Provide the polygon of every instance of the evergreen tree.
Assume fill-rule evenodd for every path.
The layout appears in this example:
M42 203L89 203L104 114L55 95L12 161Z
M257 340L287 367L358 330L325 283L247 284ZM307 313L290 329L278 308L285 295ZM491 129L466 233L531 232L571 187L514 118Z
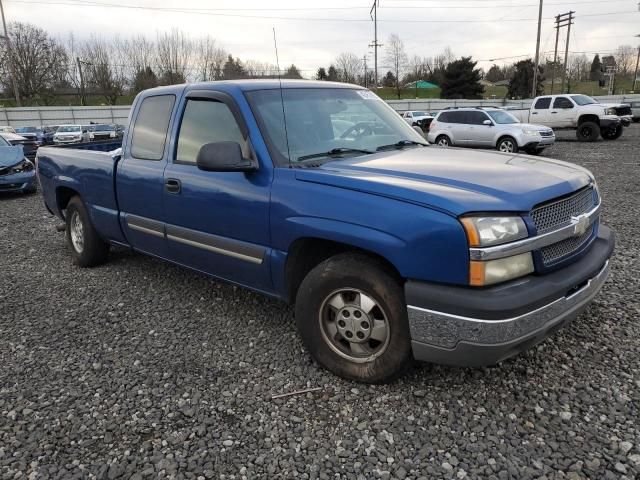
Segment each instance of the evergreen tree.
M227 61L225 63L223 67L223 78L228 80L231 79L240 79L245 77L246 73L242 64L239 58L234 59L232 55L228 55Z
M448 64L444 72L444 77L441 86L442 91L441 94L442 98L481 98L485 88L479 83L481 79L480 69L475 69L477 62L472 61L471 57L463 57L459 59Z
M316 76L316 80L327 80L328 75L324 67L320 67L317 71Z
M303 77L302 76L298 68L293 64L287 69L285 73L285 77L289 79L300 79Z
M511 78L508 91L508 96L512 98L528 98L530 97L533 85L534 69L534 62L530 59L519 61L514 65L515 69ZM541 95L544 91L544 87L543 83L544 79L542 67L541 69L539 66L536 90L536 95Z
M491 67L486 74L484 78L488 81L494 83L496 82L504 79L502 71L498 65L495 64L491 66Z
M326 80L331 81L337 82L339 77L338 72L334 65L330 65L328 69L327 76Z
M592 62L590 70L590 80L595 81L599 81L601 77L601 70L602 66L599 54L596 54Z
M135 75L133 87L133 93L137 93L143 90L151 88L158 86L158 80L156 75L148 65L147 67L137 71Z
M390 71L388 71L385 75L382 80L382 85L385 87L394 87L396 84L396 79L394 74Z

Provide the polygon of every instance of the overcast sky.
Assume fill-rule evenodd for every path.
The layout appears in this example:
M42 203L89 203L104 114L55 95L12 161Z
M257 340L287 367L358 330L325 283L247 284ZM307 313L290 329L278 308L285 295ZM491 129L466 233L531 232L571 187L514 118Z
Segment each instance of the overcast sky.
M209 34L234 56L274 63L272 28L276 27L281 67L294 63L309 77L319 66L328 66L339 53L346 51L369 57L369 65L373 65L373 52L367 45L373 41L373 24L369 17L372 0L222 0L4 0L7 20L33 23L57 36L65 37L72 31L76 37L87 37L93 34L104 37L125 36L141 33L153 39L157 32L180 28L194 37ZM449 46L456 56L473 56L482 67L489 68L491 59L535 54L538 0L380 0L378 15L378 39L383 44L391 33L397 33L404 42L408 55L433 56ZM571 33L570 51L607 54L621 44L637 45L640 32L640 14L637 0L545 0L540 48L552 57L555 39L553 16L573 9L577 14ZM384 46L379 53L379 68L384 71ZM508 58L494 62L499 64L510 63L520 58ZM564 31L559 46L564 50Z

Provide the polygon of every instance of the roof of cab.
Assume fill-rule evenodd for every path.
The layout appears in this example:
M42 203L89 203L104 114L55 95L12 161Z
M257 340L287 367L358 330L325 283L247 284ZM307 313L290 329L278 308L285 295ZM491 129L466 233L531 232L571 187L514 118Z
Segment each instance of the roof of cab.
M155 94L165 93L165 94L182 92L185 88L189 90L214 88L217 86L234 87L243 91L262 90L277 89L281 87L285 89L310 88L330 88L353 89L365 89L358 85L344 83L323 81L283 79L281 81L276 78L274 79L258 79L226 80L163 86L144 91L144 93L151 92Z

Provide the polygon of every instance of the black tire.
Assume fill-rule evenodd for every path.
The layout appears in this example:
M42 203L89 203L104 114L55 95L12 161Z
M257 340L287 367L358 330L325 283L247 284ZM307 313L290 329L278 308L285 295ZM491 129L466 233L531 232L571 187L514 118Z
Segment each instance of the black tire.
M576 135L579 141L590 142L598 141L597 140L600 135L600 128L598 124L594 122L587 121L580 124L576 131Z
M296 321L302 340L312 356L323 367L341 377L365 383L387 383L402 375L413 361L410 335L403 289L398 279L382 263L365 255L356 253L343 253L327 259L310 271L301 284L296 297L295 313ZM378 341L369 336L359 341L351 334L353 342L348 341L346 335L350 334L350 328L360 336L359 325L371 322L370 332L382 321L385 326L384 340ZM344 311L364 304L363 298L374 301L375 307L361 310L362 317L354 310L349 320ZM339 295L344 302L339 310L329 304ZM342 333L338 330L341 318L351 322ZM365 352L350 351L355 343L365 348ZM330 334L331 315L334 315L334 335ZM356 296L349 298L349 292L353 292Z
M499 139L496 145L496 149L504 153L517 153L519 149L517 142L514 138L509 136L506 136Z
M435 140L435 144L443 148L446 148L452 145L450 138L446 135L439 135Z
M69 202L67 206L65 215L66 223L66 236L69 247L71 251L74 263L81 267L93 267L106 262L108 256L109 244L103 241L98 234L92 224L89 215L80 197L74 196ZM76 227L75 221L81 223L81 228ZM81 238L81 246L77 239ZM76 240L72 237L77 234Z
M605 140L615 140L619 138L622 134L623 132L623 127L622 125L618 125L615 129L611 130L612 129L605 130L601 132L602 138Z

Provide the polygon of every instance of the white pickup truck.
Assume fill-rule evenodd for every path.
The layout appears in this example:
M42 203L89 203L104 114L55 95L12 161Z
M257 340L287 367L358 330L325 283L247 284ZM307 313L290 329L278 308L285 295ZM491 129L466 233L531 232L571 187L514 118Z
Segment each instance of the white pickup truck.
M619 138L622 134L624 126L629 124L628 120L617 115L615 106L601 104L586 95L579 95L566 94L562 95L551 95L536 97L529 109L506 108L508 111L523 123L534 123L550 127L555 130L568 129L576 130L577 138L581 141L596 141L601 135L604 140L613 140Z

